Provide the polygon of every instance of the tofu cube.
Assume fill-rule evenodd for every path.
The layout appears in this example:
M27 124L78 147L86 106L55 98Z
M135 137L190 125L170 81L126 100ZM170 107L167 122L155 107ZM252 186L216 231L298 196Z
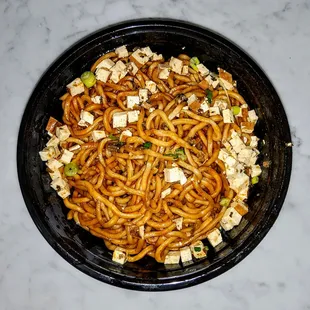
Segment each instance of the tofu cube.
M186 65L185 64L182 68L182 70L181 74L184 75L188 75L189 73L189 67Z
M242 216L243 216L248 213L248 205L242 201L238 200L235 201L231 203L231 207L232 207Z
M184 185L187 181L187 179L182 169L180 167L179 169L179 180L181 185Z
M133 76L135 76L139 69L135 63L134 62L130 62L125 66L127 67L127 71Z
M198 109L202 110L203 113L207 112L207 110L208 112L210 107L209 106L208 100L209 99L205 98L200 105L200 108Z
M60 161L64 163L65 164L69 164L71 161L73 157L74 153L65 149L64 149L63 153L60 159Z
M255 136L251 136L250 147L256 148L258 145L259 138Z
M200 259L198 258L203 258L207 256L204 250L204 243L203 245L202 241L196 241L194 244L190 245L190 248L192 253L195 258Z
M198 101L198 97L194 94L192 94L187 100L188 105L190 105L197 101Z
M71 133L67 125L62 125L64 126L58 127L56 129L56 135L60 141L64 141L68 139L70 137Z
M136 64L136 65L139 69L145 64L149 61L149 57L140 49L138 49L132 53L130 57L130 60Z
M183 66L183 64L182 60L181 60L177 58L171 57L171 59L169 63L170 66L172 71L176 73L181 75Z
M50 176L52 180L54 180L58 178L62 178L60 171L57 169L57 170L50 172L49 173Z
M223 110L227 109L227 105L228 106L226 101L222 100L215 100L214 105L215 107L219 107L221 109L219 110Z
M140 112L139 110L132 110L134 111L129 111L127 112L128 118L128 122L131 123L137 122L139 120L139 116Z
M220 115L220 111L219 107L210 107L209 111L210 115L211 116Z
M113 114L113 125L112 123L113 128L127 127L127 112L117 112Z
M237 173L232 177L230 177L228 178L230 185L231 188L238 193L243 189L246 188L248 188L249 184L249 177L243 172L239 172L241 173Z
M167 188L167 189L161 192L161 198L163 199L167 196L171 194L172 191L171 188Z
M175 222L177 230L181 230L183 225L183 217L178 217L180 218L173 219L173 222Z
M126 130L122 132L119 139L120 139L121 142L124 142L128 136L129 137L132 136L132 132L130 130Z
M94 120L94 117L90 112L82 110L80 114L80 121L78 123L79 126L89 127L87 126L93 124Z
M81 79L80 78L76 78L76 79L72 81L72 82L67 85L67 87L72 97L73 97L79 94L84 92L84 85Z
M226 165L225 168L225 172L227 176L227 177L235 175L237 172L236 168L231 166Z
M50 185L54 190L59 191L61 189L66 187L67 183L64 179L60 178L57 178L53 180Z
M56 146L54 147L52 146L44 148L41 152L40 150L39 154L42 161L47 161L52 159L58 157L60 153L58 147Z
M250 149L245 148L241 150L238 155L238 160L248 166L250 165L251 158L256 156L256 154Z
M215 78L210 75L209 74L206 78L206 80L209 84L210 85L215 89L219 84L219 80Z
M232 111L230 109L226 109L222 111L223 115L223 119L224 123L234 123L234 117Z
M158 78L161 79L165 80L168 79L169 75L170 75L170 71L168 67L162 67L164 66L160 67L159 65L159 71Z
M228 157L230 156L230 152L227 150L223 148L221 148L219 152L218 158L222 161L225 162L227 158Z
M96 104L101 104L102 102L102 97L98 95L98 96L91 97L91 101Z
M227 90L231 90L235 87L233 85L226 80L222 78L219 78L221 86Z
M114 62L110 59L106 59L102 60L97 66L96 69L103 68L108 69L108 70L112 68L115 64L115 62Z
M202 88L203 90L207 90L210 86L210 85L206 79L204 79L198 83L198 86Z
M178 167L174 167L172 168L166 168L164 169L164 173L165 181L168 182L178 182L180 180L180 176L179 169Z
M179 264L180 258L180 251L169 251L165 258L164 264L166 265L173 264Z
M139 89L139 99L140 103L146 102L148 99L148 89Z
M133 109L136 104L137 106L140 104L140 100L139 96L127 96L127 108L132 109Z
M252 133L254 131L255 123L251 122L241 122L241 131L245 133Z
M59 168L63 166L63 163L62 163L55 159L50 159L46 164L48 168L52 171L58 170Z
M209 74L209 70L202 64L201 63L197 65L197 66L199 73L203 76L207 76Z
M163 56L164 55L160 54L153 53L152 57L152 61L159 61L163 60Z
M256 123L258 119L258 115L257 117L255 110L252 110L248 111L248 121Z
M223 227L225 231L229 231L230 230L235 226L239 225L239 224L241 221L242 217L234 208L230 207L225 211L225 212L220 222L221 226Z
M101 140L106 137L106 134L104 130L93 130L91 135L94 142L96 142L100 140Z
M109 70L113 73L112 74L110 78L113 82L117 84L119 81L121 79L126 76L127 72L127 68L125 64L121 61L120 60L116 62L116 64Z
M66 186L62 188L58 191L57 192L58 195L63 199L67 198L70 194L70 187L68 183L66 183Z
M145 231L145 227L143 226L139 226L139 234L142 240L143 238L144 240Z
M126 263L127 259L127 254L122 248L118 247L114 250L112 257L112 259L113 261L122 265Z
M213 247L215 247L221 243L222 243L223 240L222 237L220 230L217 228L215 228L211 230L207 236L208 239L210 243Z
M230 142L231 145L233 149L236 153L239 153L242 149L246 148L246 146L237 134L233 135L232 136L232 137L229 142Z
M111 71L107 70L109 69L103 68L99 68L97 69L96 69L95 73L96 79L105 83L107 82L111 74Z
M150 48L151 47L143 47L145 48L141 48L141 52L147 56L147 57L151 58L153 55L154 54Z
M128 51L125 45L121 46L115 49L115 53L117 54L119 58L124 58L129 56Z
M53 135L51 138L46 144L47 147L58 147L58 145L60 141L57 137Z
M150 80L147 80L145 83L145 87L153 94L157 92L157 87L156 83Z
M262 171L260 166L258 165L252 165L251 168L251 177L255 177L261 175Z
M191 252L190 247L186 246L187 247L180 248L180 254L182 263L186 263L187 262L192 261L192 256Z
M68 150L72 152L73 151L75 151L81 148L82 147L78 144L71 146Z

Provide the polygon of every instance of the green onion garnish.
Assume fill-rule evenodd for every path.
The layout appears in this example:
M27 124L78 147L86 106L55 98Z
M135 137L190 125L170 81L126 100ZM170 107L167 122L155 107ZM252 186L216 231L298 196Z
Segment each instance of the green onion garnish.
M152 143L150 142L144 142L146 143L142 143L144 144L142 145L144 149L150 149L152 145Z
M212 103L213 93L211 90L207 89L206 91L207 99L209 103Z
M109 134L108 137L109 139L114 140L118 140L118 137L115 136L111 134Z
M220 201L220 205L224 207L228 207L230 203L231 200L228 198L222 198Z
M233 106L231 109L234 115L238 115L240 113L241 109L239 106Z
M190 60L190 66L196 71L198 71L197 65L201 63L200 62L198 58L196 57L192 57Z
M66 164L64 168L64 173L65 175L70 177L76 175L78 172L79 167L78 166L76 163L72 162L73 163Z
M201 251L201 247L194 247L194 251L196 252L200 252Z
M96 78L94 74L90 71L88 71L84 72L81 76L81 79L84 84L87 88L89 88L95 85L96 81Z
M258 183L259 182L259 178L260 177L256 176L252 178L251 181L252 185L254 185Z

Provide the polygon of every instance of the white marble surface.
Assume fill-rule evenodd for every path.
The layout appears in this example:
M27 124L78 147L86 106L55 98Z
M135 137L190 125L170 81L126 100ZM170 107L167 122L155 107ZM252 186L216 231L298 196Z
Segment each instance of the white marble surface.
M310 105L309 98L310 76L310 0L284 1L263 1L251 0L233 1L173 0L167 1L125 0L0 0L0 63L1 73L0 96L0 160L1 164L0 193L0 310L117 309L123 307L127 309L204 309L210 306L219 310L255 309L266 309L297 310L310 309L310 256L308 219L310 215L309 195L310 183L310 148L309 127ZM281 96L291 125L294 143L294 164L290 188L282 211L276 223L267 236L254 252L240 264L223 275L209 282L185 290L162 293L143 293L119 289L94 280L75 269L65 261L47 244L34 225L24 204L18 185L15 156L18 129L24 107L35 84L45 69L61 52L83 36L101 27L122 20L150 16L157 17L172 17L196 22L220 32L247 50L265 70Z

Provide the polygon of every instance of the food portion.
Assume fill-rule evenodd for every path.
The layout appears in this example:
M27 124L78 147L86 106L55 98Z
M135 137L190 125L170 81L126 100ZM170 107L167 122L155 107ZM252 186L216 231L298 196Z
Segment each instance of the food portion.
M51 116L46 127L49 138L45 147L39 154L51 178L51 186L63 200L69 210L67 218L104 241L107 248L113 251L112 260L120 264L137 261L146 256L151 256L158 262L168 264L185 264L194 260L207 257L209 247L217 247L223 243L222 230L229 231L239 224L248 211L247 199L250 188L256 184L262 171L257 162L259 152L257 148L259 139L253 133L258 117L238 92L237 85L231 74L219 67L216 73L211 71L196 58L183 54L166 59L160 54L154 53L149 47L137 48L130 52L124 45L100 57L87 72L83 73L67 85L67 92L60 98L63 111L62 120L57 120Z

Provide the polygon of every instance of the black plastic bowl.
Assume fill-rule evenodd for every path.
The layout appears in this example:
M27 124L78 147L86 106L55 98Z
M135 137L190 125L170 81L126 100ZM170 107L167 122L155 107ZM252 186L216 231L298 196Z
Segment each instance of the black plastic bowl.
M39 81L26 107L20 127L17 152L17 162L20 185L26 205L33 220L44 237L55 250L71 264L92 277L113 285L132 289L158 291L187 287L210 279L224 272L238 263L254 249L270 229L280 212L288 187L291 169L292 151L285 144L291 142L290 131L286 115L280 100L274 88L260 67L243 51L227 39L209 30L192 24L166 19L147 19L127 22L108 27L86 37L74 45L54 62ZM269 168L264 168L259 183L250 194L249 201L250 210L239 226L227 234L222 247L215 252L211 252L207 259L197 261L186 267L174 267L168 268L150 258L146 258L136 263L127 263L123 267L111 261L111 252L106 249L102 240L93 236L72 222L66 220L67 210L62 201L50 187L50 179L38 154L47 141L45 130L49 115L61 119L62 110L59 98L65 91L65 85L90 67L99 56L124 44L129 48L149 46L155 51L168 57L182 53L198 57L210 70L215 71L218 66L229 71L238 82L238 89L252 108L255 108L259 117L256 133L264 142L260 147L261 153L260 162L270 162Z

